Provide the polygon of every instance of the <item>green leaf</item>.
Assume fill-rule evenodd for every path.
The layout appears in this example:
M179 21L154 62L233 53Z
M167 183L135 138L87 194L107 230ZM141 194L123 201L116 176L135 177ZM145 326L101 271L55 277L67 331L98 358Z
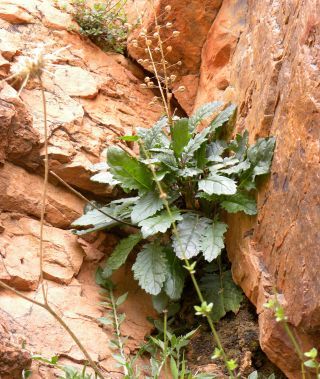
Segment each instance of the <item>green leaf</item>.
M221 205L227 212L232 213L236 213L242 211L247 214L250 215L256 215L257 211L256 202L254 198L242 192L240 192L233 195L229 196L225 198L225 200L221 202Z
M164 147L168 148L170 144L169 140L163 132L163 129L168 126L168 121L167 117L162 117L154 124L152 128L137 128L137 134L143 141L144 148L147 150L154 148L164 148ZM145 154L140 154L143 155Z
M210 220L191 213L183 214L183 220L178 223L177 228L178 234L173 236L173 247L176 254L180 259L189 259L196 256L200 253L200 243L202 238L202 234L204 229L208 224Z
M188 120L187 118L183 118L176 121L175 122L172 129L172 147L174 152L176 156L180 156L183 151L184 148L188 143L191 137L191 134L189 133Z
M232 104L225 109L221 112L219 114L209 125L210 133L213 133L216 129L220 127L228 121L234 115L236 108L236 106Z
M134 274L134 278L138 281L140 286L148 293L152 295L156 295L160 293L166 278L167 270L167 263L165 255L163 248L159 244L153 243L145 245L141 252L137 256L136 261L132 267Z
M106 325L112 325L113 323L113 321L105 317L101 317L97 319L101 324Z
M158 192L154 191L149 192L141 197L139 199L134 206L131 215L131 219L133 223L137 224L141 221L146 219L153 215L158 211L163 208L164 205L162 200L160 198Z
M126 238L121 240L116 247L111 255L108 259L106 263L104 273L106 269L108 269L108 273L111 274L112 270L116 270L122 266L125 262L128 256L135 246L141 241L142 237L140 233L136 233L138 234L132 234Z
M199 181L198 186L199 186L199 190L201 190L205 192L209 195L214 195L212 194L221 195L232 195L236 193L237 189L236 182L233 180L224 176L216 175L218 174L211 173L207 178Z
M171 374L173 379L179 379L179 372L176 361L174 359L172 355L170 358L170 366Z
M226 271L221 274L221 276L215 273L205 274L201 280L201 288L203 291L204 297L207 301L213 303L212 317L214 321L217 321L226 315L227 312L231 311L235 313L239 311L241 303L243 299L243 294L240 288L235 285L232 278L231 271Z
M173 300L180 300L181 296L184 286L185 278L185 271L181 265L181 262L177 258L172 250L168 249L166 251L166 255L168 266L166 280L164 284L164 289L167 295Z
M309 368L316 368L317 366L317 361L316 363L313 359L309 359L311 360L308 360L304 362L304 366L308 367Z
M194 168L186 167L183 169L181 169L178 171L178 175L183 178L188 178L193 177L202 173L204 171L198 168Z
M257 141L254 145L249 147L247 154L248 159L251 163L251 166L253 170L253 181L256 176L262 175L266 174L270 172L270 168L272 161L275 145L275 137L269 138L262 138Z
M177 209L172 209L171 215L168 214L167 210L162 211L160 214L142 221L138 224L141 228L141 231L144 239L159 232L164 233L169 229L174 221L181 220L182 217Z
M243 134L244 135L237 134L235 140L231 141L228 148L236 153L235 157L240 160L244 160L246 156L248 145L249 134L247 130L245 130Z
M312 349L304 353L305 356L310 358L315 359L317 357L318 353L317 349L313 347Z
M203 253L206 261L211 262L219 256L221 252L224 247L224 235L227 230L227 225L221 222L215 221L208 225L204 231L202 236L201 245L201 250Z
M134 158L130 157L126 152L117 147L110 147L107 152L107 162L110 167L110 171L113 175L115 179L120 181L122 188L126 190L130 190L151 191L153 187L152 175L149 169L143 164Z
M219 170L219 172L229 175L234 174L238 174L249 169L250 167L251 166L249 161L247 160L245 160L231 167Z
M107 228L112 227L118 224L116 221L110 218L98 210L94 209L89 211L74 221L71 225L74 228L80 229L84 229L82 232L87 233ZM109 214L113 215L114 210L109 207L102 207L100 211L106 212ZM76 235L79 232L75 231Z
M227 146L226 142L225 141L217 140L207 145L206 153L208 161L217 161L217 160L223 153L226 150Z
M201 132L196 134L194 138L190 139L188 143L185 147L182 156L184 162L193 157L194 153L199 149L200 149L202 145L206 140L207 142L207 135L209 134L210 130L207 128Z
M139 136L135 135L125 135L127 136L118 137L119 140L127 141L132 142L137 141L141 138Z
M164 291L162 291L157 295L152 296L152 303L154 308L159 314L163 312L167 307L169 300L168 296L167 295Z
M114 179L113 175L109 172L108 171L104 172L102 171L92 176L90 179L92 181L109 185L114 186L120 183L119 181Z
M248 379L258 379L258 372L256 371L252 372L248 377Z
M200 122L213 115L223 104L222 102L218 101L214 101L214 102L203 104L200 108L196 110L194 114L190 117L189 122L189 130L193 132L196 128Z
M128 292L124 293L123 295L119 296L117 300L116 301L116 306L120 306L121 305L126 301L128 294Z

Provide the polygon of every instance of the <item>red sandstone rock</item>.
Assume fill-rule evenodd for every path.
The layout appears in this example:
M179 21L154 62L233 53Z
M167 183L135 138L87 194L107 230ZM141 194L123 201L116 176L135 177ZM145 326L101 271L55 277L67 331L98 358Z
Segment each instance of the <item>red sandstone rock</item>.
M0 309L0 372L1 378L8 379L21 379L22 369L28 368L31 364L31 354L21 346L24 344L24 338L22 331L22 327L14 320L14 316L11 316L6 312Z
M202 61L196 106L214 99L230 100L238 104L237 130L248 129L252 141L259 136L273 135L278 139L270 178L265 181L258 194L259 213L256 219L240 214L228 216L229 230L227 241L228 253L233 265L233 277L257 307L261 336L261 346L271 360L275 363L292 379L301 377L299 363L291 345L282 328L262 305L269 297L275 286L279 293L291 326L295 331L304 350L309 350L312 345L319 349L320 307L320 285L318 271L320 264L318 250L319 211L316 206L319 202L319 113L320 96L318 82L320 72L319 61L320 28L316 15L320 13L320 3L316 0L307 2L285 3L249 2L248 6L242 1L225 1L211 29L202 53Z

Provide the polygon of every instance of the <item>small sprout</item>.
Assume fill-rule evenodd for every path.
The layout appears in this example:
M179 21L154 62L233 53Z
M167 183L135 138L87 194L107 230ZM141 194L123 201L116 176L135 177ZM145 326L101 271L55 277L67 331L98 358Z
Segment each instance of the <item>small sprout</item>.
M186 266L187 265L183 266L187 271L189 271L190 274L195 274L196 272L195 270L196 262L197 261L193 262L190 266L190 264Z
M171 10L171 6L169 5L168 4L165 8L166 13L167 12L170 12Z
M168 53L172 52L172 46L167 46L166 50L168 51L166 52L170 52Z
M304 353L305 356L310 358L315 359L317 357L318 353L317 349L315 348L313 348L309 351Z
M229 360L225 363L227 363L227 366L230 371L234 371L238 366L235 360L234 359L230 359L232 360Z
M201 305L202 306L194 306L194 308L196 312L195 314L200 316L207 317L210 313L211 312L213 307L213 303L206 304L208 303L205 301L203 301Z
M175 30L174 32L173 30L172 36L175 38L179 36L180 34L180 32Z
M214 359L212 360L220 358L222 355L222 353L220 349L216 347L212 356L211 355L211 359Z

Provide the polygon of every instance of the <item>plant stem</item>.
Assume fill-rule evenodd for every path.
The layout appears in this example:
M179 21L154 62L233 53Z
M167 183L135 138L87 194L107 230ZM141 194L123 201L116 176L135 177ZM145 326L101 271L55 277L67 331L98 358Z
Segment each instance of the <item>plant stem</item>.
M165 310L163 311L164 315L164 354L165 374L165 378L167 379L168 375L167 358L168 343L167 340L167 310Z
M76 190L65 181L53 171L50 171L51 176L52 175L57 179L66 187L76 195L83 200L88 203L95 209L106 216L115 221L122 224L136 228L138 228L134 225L130 223L123 220L117 218L102 210L98 207L92 202L78 191Z
M126 356L124 352L124 348L121 336L120 326L117 313L117 307L112 288L109 289L111 304L112 304L114 323L119 346L119 351L122 358L124 362L127 362ZM122 365L125 377L126 376L128 375L128 370L125 364L123 365Z

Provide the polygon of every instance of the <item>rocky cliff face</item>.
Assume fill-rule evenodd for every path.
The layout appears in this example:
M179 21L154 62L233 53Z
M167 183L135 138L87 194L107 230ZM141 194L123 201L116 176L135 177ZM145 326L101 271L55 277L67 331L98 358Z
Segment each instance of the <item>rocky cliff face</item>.
M320 309L318 269L320 265L317 242L320 218L318 209L320 96L319 92L320 28L319 24L320 4L318 0L274 1L229 0L217 1L192 0L187 6L178 0L157 0L155 9L160 15L168 4L172 9L166 20L181 32L179 39L169 42L173 47L172 63L180 59L183 63L177 84L186 86L186 92L175 96L188 115L199 105L215 99L234 102L238 105L237 130L248 129L252 141L260 136L275 135L278 141L270 178L261 183L258 196L259 214L256 219L241 215L229 216L228 253L232 262L234 278L258 309L261 345L270 358L291 378L300 378L298 361L282 328L262 306L276 286L289 320L305 350L319 345ZM44 74L43 78L48 106L50 168L70 184L90 195L113 195L105 187L91 182L92 164L103 160L105 148L120 134L130 132L135 125L149 126L160 114L147 106L155 94L139 88L144 74L128 60L118 54L106 54L68 29L72 22L70 14L57 8L48 0L2 0L0 6L0 78L5 77L16 58L30 49L31 43L48 42L51 50L69 45L56 60L55 75ZM39 276L37 268L38 253L41 176L43 168L43 121L39 85L31 80L19 98L15 89L7 83L0 83L0 253L0 278L31 296L38 298L37 287ZM52 180L49 185L45 232L46 239L45 276L49 284L49 297L71 327L79 332L90 353L113 377L117 377L108 346L109 333L101 330L95 319L103 313L97 306L99 300L93 276L97 263L116 244L116 237L111 235L93 236L88 241L77 240L67 229L71 221L81 213L83 202ZM49 356L60 352L68 363L82 363L82 356L69 338L55 324L50 316L1 289L0 306L6 313L0 313L1 339L8 341L7 368L1 374L8 373L12 366L11 378L30 358L12 338L13 325L8 315L13 315L18 321L29 350ZM134 282L125 278L131 295L125 304L127 316L124 333L131 336L130 346L133 350L148 329L145 319L151 312L149 300L139 291ZM144 27L152 32L154 26L152 13L147 10ZM49 378L52 374L39 366L34 377ZM134 59L143 58L142 53L130 44L129 52ZM137 1L139 9L147 9L144 0ZM134 312L136 300L140 303L139 314Z
M54 2L37 0L31 1L10 0L0 2L0 79L8 76L10 68L18 56L25 55L39 44L46 43L49 52L68 46L57 58L53 69L54 75L44 73L42 77L47 101L49 136L49 167L67 182L90 196L99 195L115 195L104 186L89 181L93 173L92 165L104 160L104 152L107 146L116 142L116 138L122 134L130 132L135 125L145 126L158 119L159 113L147 107L154 95L150 90L141 91L139 86L143 77L142 71L121 55L104 53L94 45L67 30L72 24L71 15L53 6ZM31 297L41 300L41 295L38 291L39 271L39 238L42 183L44 130L40 88L37 80L31 80L18 98L15 88L4 82L0 82L0 279ZM80 240L68 230L70 223L82 213L83 201L50 178L45 219L45 240L44 275L48 283L49 300L72 329L76 332L96 361L113 377L121 376L114 364L109 346L112 336L107 330L103 330L96 319L103 316L103 310L99 308L99 288L95 285L94 274L99 261L112 250L118 239L112 235L92 235L88 241ZM25 340L27 350L48 357L61 353L66 364L76 365L83 362L83 356L70 338L46 312L6 291L1 290L0 303L0 326L1 332L0 377L21 378L21 369L30 363L30 355L21 348ZM123 327L124 334L129 336L129 349L135 349L142 340L149 327L146 316L152 314L151 303L124 269L117 280L122 283L118 290L122 293L129 289L130 294L125 306L127 320ZM52 378L54 373L42 365L33 368L33 378ZM12 338L18 329L22 338ZM10 315L17 320L18 325L13 325ZM137 313L133 303L141 304Z

